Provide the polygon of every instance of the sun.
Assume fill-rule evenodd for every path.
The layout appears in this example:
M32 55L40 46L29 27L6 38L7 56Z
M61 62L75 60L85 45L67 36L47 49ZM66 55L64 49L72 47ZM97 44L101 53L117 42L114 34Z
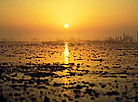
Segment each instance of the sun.
M65 24L64 27L67 28L70 26L67 24Z

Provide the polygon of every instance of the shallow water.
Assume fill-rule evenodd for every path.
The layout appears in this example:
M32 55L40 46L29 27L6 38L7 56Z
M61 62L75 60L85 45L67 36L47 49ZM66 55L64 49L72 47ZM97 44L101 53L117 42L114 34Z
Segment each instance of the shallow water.
M52 45L54 44L34 43L36 44L30 43L0 43L0 61L1 75L0 84L3 96L8 101L40 101L38 102L48 101L52 102L53 101L76 101L83 102L87 101L89 102L93 101L98 102L110 102L121 101L123 102L128 101L137 102L138 100L138 55L138 51L137 44L111 44L97 43L85 44L87 43L79 44L70 44L68 41L63 44L58 44Z

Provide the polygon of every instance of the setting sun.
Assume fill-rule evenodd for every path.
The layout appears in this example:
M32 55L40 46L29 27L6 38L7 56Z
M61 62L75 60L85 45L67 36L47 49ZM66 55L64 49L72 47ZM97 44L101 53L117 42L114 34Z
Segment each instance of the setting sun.
M67 24L65 24L64 27L67 28L70 26Z

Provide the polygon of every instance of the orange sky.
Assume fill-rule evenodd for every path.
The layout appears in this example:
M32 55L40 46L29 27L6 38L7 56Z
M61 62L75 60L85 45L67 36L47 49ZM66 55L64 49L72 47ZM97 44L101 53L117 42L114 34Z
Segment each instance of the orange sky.
M113 37L117 35L123 34L124 32L133 36L134 37L136 37L136 32L138 29L138 0L84 0L1 0L0 3L0 38L10 38L10 37L15 40L30 40L34 37L36 37L40 39L40 40L57 39L66 39L70 37L89 39L105 38L109 36L113 36ZM69 24L69 28L67 29L63 28L65 23Z

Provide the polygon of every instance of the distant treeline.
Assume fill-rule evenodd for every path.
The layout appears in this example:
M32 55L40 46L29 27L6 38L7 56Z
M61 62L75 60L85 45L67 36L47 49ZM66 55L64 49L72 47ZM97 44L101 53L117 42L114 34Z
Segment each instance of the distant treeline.
M69 42L74 43L74 42L77 43L83 43L81 42L86 43L93 43L97 42L98 44L98 42L107 43L131 43L135 42L132 36L128 35L124 33L122 36L110 37L105 38L107 39L102 40L98 39L96 40L92 40L88 39L86 40L80 39L76 39L75 41L75 38L69 39Z
M86 43L84 44L88 43L86 44L97 43L101 43L99 42L104 43L133 43L138 41L134 41L132 36L130 36L124 33L122 36L110 37L105 38L107 39L101 40L100 39L94 40L86 39L86 40L78 38L74 38L72 37L67 40L63 39L60 39L53 41L48 40L50 41L39 41L39 39L35 37L36 38L32 38L32 41L23 41L25 42L29 42L35 44L39 43L38 42L42 44L51 45L64 45L64 42L69 42L71 44L80 44L78 45L82 44ZM9 40L5 38L2 38L0 42L24 42L22 41L15 41Z
M123 36L117 36L113 38L114 37L109 37L104 40L96 39L98 40L91 40L89 39L85 40L81 39L77 38L79 39L75 38L70 38L67 40L63 40L49 41L43 41L42 44L51 45L64 45L64 42L69 42L69 45L73 45L71 46L78 44L76 45L81 45L86 44L91 45L93 43L114 43L118 44L125 43L134 43L134 41L132 37L133 36L126 35L125 32Z
M113 42L126 43L133 42L134 41L132 36L126 35L125 32L123 36L116 36L115 38L109 37L104 40L107 42Z

